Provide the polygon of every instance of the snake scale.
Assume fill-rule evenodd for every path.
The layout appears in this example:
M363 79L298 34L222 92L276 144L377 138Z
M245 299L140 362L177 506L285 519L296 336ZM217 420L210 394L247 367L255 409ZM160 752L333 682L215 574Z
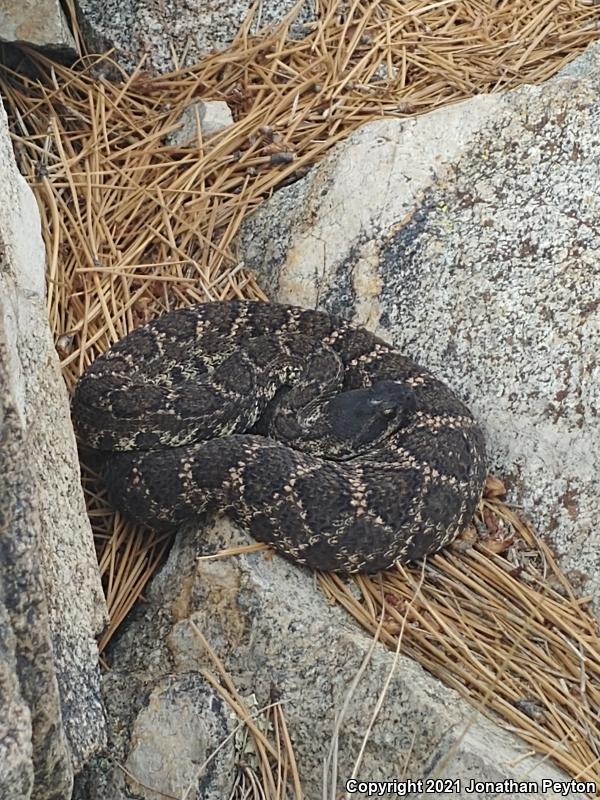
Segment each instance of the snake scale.
M217 301L172 311L130 333L95 360L79 380L71 405L78 439L99 456L111 504L129 518L159 530L171 529L209 512L224 512L256 539L269 544L294 561L312 568L339 572L376 571L399 561L414 560L449 543L470 521L480 496L486 470L483 434L468 409L442 381L373 334L325 312L253 301Z

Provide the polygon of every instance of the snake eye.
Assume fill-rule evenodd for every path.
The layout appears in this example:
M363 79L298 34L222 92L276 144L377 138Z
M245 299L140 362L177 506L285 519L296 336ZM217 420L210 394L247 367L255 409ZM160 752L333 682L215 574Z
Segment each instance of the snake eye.
M385 416L389 416L395 413L399 404L396 398L384 397L374 397L368 399L368 405L373 408L375 408Z
M376 408L379 413L386 417L391 416L396 412L397 407L397 403L388 401L390 399L369 399L369 404L372 408Z
M414 408L415 403L414 392L409 386L396 381L386 380L382 380L375 383L368 391L371 395L368 399L368 405L372 408L377 408L378 412L384 416L389 417L399 413L410 413Z

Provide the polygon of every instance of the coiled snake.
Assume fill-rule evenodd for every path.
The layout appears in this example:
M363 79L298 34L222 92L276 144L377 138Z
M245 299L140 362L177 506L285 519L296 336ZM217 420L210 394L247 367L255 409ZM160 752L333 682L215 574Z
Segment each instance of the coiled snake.
M471 520L485 477L484 436L466 407L445 384L371 333L324 312L250 301L221 301L173 311L127 335L91 365L77 384L72 407L76 430L82 443L102 453L103 473L111 503L126 516L159 530L175 527L206 512L223 511L258 540L269 543L294 561L318 569L343 572L374 571L400 561L414 560L447 544Z

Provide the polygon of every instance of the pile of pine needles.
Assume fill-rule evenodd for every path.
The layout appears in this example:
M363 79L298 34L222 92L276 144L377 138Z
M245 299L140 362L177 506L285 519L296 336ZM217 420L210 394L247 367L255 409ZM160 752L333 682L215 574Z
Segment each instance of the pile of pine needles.
M62 66L33 51L23 50L28 71L2 69L0 88L9 112L15 152L38 200L48 256L48 313L68 388L95 357L133 328L169 309L208 299L265 297L235 251L235 236L244 217L275 190L303 176L329 148L360 125L383 116L409 116L485 92L496 92L547 79L599 35L600 8L588 0L470 0L350 2L317 0L318 23L307 27L305 39L289 39L292 14L276 29L251 36L252 14L226 52L210 54L198 64L157 77L146 74L142 65L128 77L109 56L84 56L75 67ZM393 649L402 635L402 649L484 710L497 714L536 751L552 756L571 776L600 782L600 724L596 711L600 697L600 642L596 623L576 596L548 550L498 497L497 483L490 482L477 522L488 540L429 559L424 570L402 570L346 581L323 575L322 588ZM111 511L94 474L87 470L83 478L111 620L100 644L104 649L163 558L170 540L130 526ZM234 124L205 141L198 126L196 140L183 146L170 140L186 107L200 98L226 100L233 112Z

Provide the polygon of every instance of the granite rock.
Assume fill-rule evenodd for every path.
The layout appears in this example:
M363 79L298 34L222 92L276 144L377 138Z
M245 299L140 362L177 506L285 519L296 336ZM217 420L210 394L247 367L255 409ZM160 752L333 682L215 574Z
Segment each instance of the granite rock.
M216 671L194 627L198 628L222 661L240 696L260 709L277 698L282 705L306 799L317 800L323 796L323 763L328 755L337 715L344 705L350 685L372 643L341 607L332 605L314 583L311 573L279 557L258 553L223 559L196 560L198 555L249 542L225 519L179 532L166 565L153 581L143 606L137 609L108 652L113 668L104 679L108 707L111 769L98 759L79 778L74 800L124 800L131 797L154 800L153 790L166 786L166 763L136 759L137 740L142 733L153 755L156 738L163 738L167 720L182 712L183 726L192 738L186 747L173 749L181 774L189 775L197 764L192 755L204 736L185 722L190 716L163 689L183 681L190 689L188 701L193 709L204 695L201 670ZM567 780L566 776L541 757L528 757L526 745L489 721L409 658L402 656L394 664L395 654L377 643L362 677L353 693L340 728L337 756L337 788L341 792L350 776L373 710L391 672L387 694L368 740L358 774L361 779L382 781L405 777L450 779L462 787L452 795L467 798L469 780ZM145 787L126 794L120 763L130 765L135 761L135 776ZM192 797L218 797L214 782L202 789L194 783ZM551 792L515 792L516 797L557 797ZM222 742L221 733L213 737L212 750ZM220 784L221 797L229 797L227 785ZM389 791L377 796L392 798L399 794ZM423 793L416 791L406 794L416 800ZM481 792L478 797L496 797L495 793Z
M124 69L131 71L145 57L144 68L152 72L168 72L179 66L190 66L211 51L223 49L233 40L253 4L250 0L236 0L230 3L223 0L166 0L160 3L150 0L77 0L81 27L89 49L102 52L110 47L116 47L115 58ZM275 24L283 19L296 4L293 0L279 0L262 4L250 30L251 35L263 27ZM304 23L314 20L313 4L306 0L291 27L292 34L301 35Z
M0 41L5 42L31 45L66 54L76 55L76 45L59 0L19 0L19 2L3 2L0 6Z
M0 798L68 798L74 773L104 743L104 715L100 695L98 657L95 637L105 622L105 605L79 475L77 452L70 420L68 399L48 325L45 298L44 251L36 202L14 162L4 111L0 106L0 406L0 616L1 637L0 770Z
M549 537L576 586L600 599L600 497L596 488L600 465L600 379L600 235L597 222L600 210L600 44L595 44L547 84L523 87L510 93L482 96L405 121L386 120L366 125L333 150L307 178L277 193L248 220L239 239L239 251L271 299L335 311L375 331L442 377L467 401L487 432L492 469L509 482L511 500L522 506L541 534Z
M209 137L223 130L233 124L233 119L231 111L227 103L223 101L213 100L195 102L186 108L180 119L180 127L167 137L167 144L184 147L192 145L198 141L198 125L202 137Z

